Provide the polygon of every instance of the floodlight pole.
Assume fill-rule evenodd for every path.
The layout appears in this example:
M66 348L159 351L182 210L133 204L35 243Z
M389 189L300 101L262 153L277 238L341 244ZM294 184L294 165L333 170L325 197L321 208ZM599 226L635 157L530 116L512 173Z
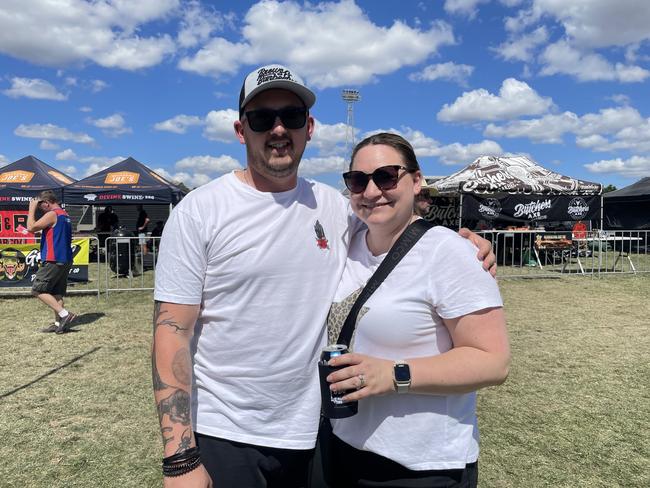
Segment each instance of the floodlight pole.
M350 156L355 143L354 136L354 123L353 104L361 100L360 92L358 90L350 89L342 89L342 98L347 104L346 140L346 156Z

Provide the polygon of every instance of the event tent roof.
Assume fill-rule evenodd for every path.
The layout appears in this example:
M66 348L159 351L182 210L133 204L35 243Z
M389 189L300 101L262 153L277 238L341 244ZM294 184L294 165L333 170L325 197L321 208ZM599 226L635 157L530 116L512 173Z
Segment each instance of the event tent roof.
M630 185L618 190L606 193L602 196L607 199L611 198L615 199L619 198L630 199L638 199L636 198L646 199L650 198L650 177L645 177L640 180Z
M546 169L525 156L507 157L482 156L463 169L430 185L442 194L468 193L481 194L494 194L498 193L525 194L576 195L599 195L602 190L602 184L575 179Z
M30 199L38 195L42 190L53 190L61 198L63 186L74 182L75 180L59 171L33 156L29 155L6 166L0 168L0 205L19 205L28 203Z
M65 187L64 192L64 203L69 204L100 204L104 205L137 204L162 204L177 203L182 197L184 193L181 189L132 157L130 157L116 164Z

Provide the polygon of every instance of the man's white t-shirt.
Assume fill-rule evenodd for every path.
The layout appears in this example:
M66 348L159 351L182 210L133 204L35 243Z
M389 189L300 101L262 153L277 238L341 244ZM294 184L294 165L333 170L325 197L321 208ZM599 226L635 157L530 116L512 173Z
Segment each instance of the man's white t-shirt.
M429 230L415 245L368 300L360 311L353 341L354 352L392 360L438 355L453 348L452 340L441 319L458 317L486 308L503 306L496 282L476 258L476 248L468 241L449 229L436 227ZM412 470L458 469L478 459L478 432L475 411L475 393L452 395L392 394L374 396L360 400L358 414L349 418L332 420L334 434L357 449L370 451L393 460ZM353 302L352 295L367 282L386 255L373 256L366 244L366 231L362 230L353 236L345 269L332 306L332 314L346 315Z
M348 227L350 216L348 201L332 187L299 178L295 189L279 193L260 192L242 182L231 172L189 193L173 211L164 228L156 270L155 301L201 305L192 347L193 357L192 413L193 427L199 433L250 444L291 449L309 449L315 445L320 405L317 365L318 356L325 342L324 323L344 266L349 240Z

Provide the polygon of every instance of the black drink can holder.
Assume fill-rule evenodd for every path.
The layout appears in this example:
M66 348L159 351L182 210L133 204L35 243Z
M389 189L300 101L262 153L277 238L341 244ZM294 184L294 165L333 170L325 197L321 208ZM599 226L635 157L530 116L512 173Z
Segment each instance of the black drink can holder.
M328 365L329 359L345 354L349 352L347 346L340 344L326 346L322 351L318 365L321 391L321 407L322 415L327 418L346 418L355 415L358 411L358 401L344 402L342 398L350 391L334 392L330 389L330 384L326 379L329 374L347 366L332 367Z

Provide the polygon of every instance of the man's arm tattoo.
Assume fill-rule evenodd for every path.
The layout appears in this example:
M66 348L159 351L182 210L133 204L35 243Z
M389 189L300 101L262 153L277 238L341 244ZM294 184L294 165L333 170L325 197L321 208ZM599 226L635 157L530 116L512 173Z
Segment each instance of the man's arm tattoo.
M176 333L189 329L180 325L173 317L167 318L160 317L165 314L169 314L169 311L165 310L161 310L161 302L156 301L154 307L154 315L153 320L154 334L159 326L164 325L174 328Z
M178 389L168 397L161 400L157 406L160 420L164 414L168 414L172 423L180 423L187 426L190 425L190 396L185 390Z
M177 351L172 362L172 369L175 379L183 385L189 385L191 382L192 369L191 368L191 355L187 349L182 348Z
M160 391L165 389L171 386L163 382L158 371L157 364L155 356L155 347L152 352L152 373L153 387L154 391Z
M191 433L190 429L186 429L182 434L181 436L181 440L175 453L179 453L184 451L190 448L191 442Z

